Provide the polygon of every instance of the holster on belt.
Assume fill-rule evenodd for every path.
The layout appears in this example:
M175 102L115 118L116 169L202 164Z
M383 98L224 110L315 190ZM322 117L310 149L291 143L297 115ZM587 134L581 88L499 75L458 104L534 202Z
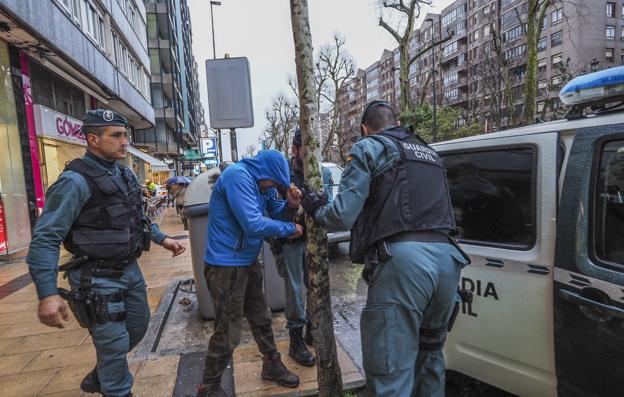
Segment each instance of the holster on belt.
M110 321L123 321L126 317L126 311L110 313L108 309L108 303L123 302L125 298L126 291L123 290L108 294L103 294L91 291L86 291L81 288L69 290L62 288L58 288L59 295L68 302L69 307L79 323L84 328L91 328L98 325L104 324Z
M382 241L377 244L373 246L365 256L365 265L362 271L362 277L369 286L373 285L374 272L376 268L379 264L387 261L392 258L392 254L389 246L386 241Z
M125 302L126 291L122 290L107 294L95 292L91 290L91 277L121 278L123 274L125 266L136 258L130 258L120 261L91 260L86 256L74 258L59 268L65 272L64 277L66 278L69 272L75 269L81 269L79 288L72 288L72 291L62 288L58 288L59 295L65 300L82 328L90 328L111 321L123 321L126 317L126 311L110 313L108 309L108 303Z

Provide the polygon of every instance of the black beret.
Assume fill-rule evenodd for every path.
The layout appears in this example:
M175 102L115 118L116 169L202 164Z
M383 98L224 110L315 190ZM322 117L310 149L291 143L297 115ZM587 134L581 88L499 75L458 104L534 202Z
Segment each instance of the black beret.
M88 110L83 119L83 126L121 126L128 127L128 122L126 118L120 114L114 111L103 109Z

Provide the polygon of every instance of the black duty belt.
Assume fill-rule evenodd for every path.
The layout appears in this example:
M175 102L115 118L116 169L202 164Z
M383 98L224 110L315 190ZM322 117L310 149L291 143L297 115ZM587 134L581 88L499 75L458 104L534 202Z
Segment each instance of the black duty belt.
M384 239L387 243L408 242L420 242L443 243L450 243L449 239L448 232L440 231L427 230L425 231L418 231L402 232L391 236Z

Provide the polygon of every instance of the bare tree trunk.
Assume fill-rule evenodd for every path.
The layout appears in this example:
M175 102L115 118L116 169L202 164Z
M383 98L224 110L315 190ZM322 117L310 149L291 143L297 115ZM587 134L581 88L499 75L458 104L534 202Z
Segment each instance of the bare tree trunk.
M523 122L526 124L533 124L535 120L535 113L537 89L537 58L538 44L543 26L543 21L547 7L550 5L550 0L529 0L528 5L527 26L526 30L527 38L527 61L524 92L524 101Z
M333 314L331 309L328 254L326 230L315 223L311 217L306 216L307 250L307 259L309 286L307 304L312 323L312 331L317 361L317 377L320 397L334 397L342 395L342 379L337 357L333 326ZM321 189L322 183L319 162L320 151L318 138L312 134L312 128L318 113L315 88L313 52L309 21L307 0L290 0L293 37L295 46L297 79L299 88L300 110L300 123L304 152L304 173L306 182L315 189Z

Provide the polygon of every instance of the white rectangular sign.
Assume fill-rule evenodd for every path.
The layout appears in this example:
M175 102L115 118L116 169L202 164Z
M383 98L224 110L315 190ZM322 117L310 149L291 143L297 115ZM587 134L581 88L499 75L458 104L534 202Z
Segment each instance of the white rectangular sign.
M86 147L86 139L81 131L82 125L82 121L76 119L38 104L34 104L34 111L36 131L38 136L47 137Z

